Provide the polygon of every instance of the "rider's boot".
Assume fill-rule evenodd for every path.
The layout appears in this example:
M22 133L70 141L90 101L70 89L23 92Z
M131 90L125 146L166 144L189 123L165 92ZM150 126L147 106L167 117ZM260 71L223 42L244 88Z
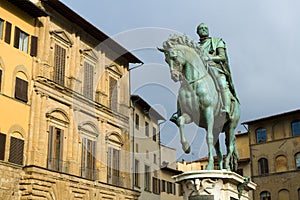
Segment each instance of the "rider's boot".
M221 109L221 113L226 113L227 116L229 116L230 112L230 108L231 100L229 90L228 88L224 88L220 90L223 104Z
M174 123L178 126L179 126L177 119L178 121L178 115L176 111L172 116L171 115L170 121Z

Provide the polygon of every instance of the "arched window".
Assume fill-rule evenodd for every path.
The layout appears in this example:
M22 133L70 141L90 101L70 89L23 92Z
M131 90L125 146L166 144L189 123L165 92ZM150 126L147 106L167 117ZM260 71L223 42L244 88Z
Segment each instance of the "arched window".
M259 175L265 175L269 173L268 164L268 160L266 158L262 158L258 160Z
M296 169L300 169L300 152L299 152L295 154L295 163Z
M279 156L277 156L275 160L275 168L276 172L280 172L287 171L287 158L285 156L281 155Z
M82 124L78 127L80 134L82 138L82 150L81 171L81 175L82 177L94 180L97 178L96 175L96 151L97 139L99 134L98 128L94 124L90 122L87 122Z
M266 142L267 140L266 133L266 129L264 128L260 128L256 130L256 141L257 143Z
M23 160L24 144L24 140L22 135L18 132L13 132L10 138L10 144L9 157L8 161L15 164L22 165L23 165Z
M21 72L18 72L16 76L15 83L15 90L14 97L19 100L24 102L27 103L28 99L28 82L27 78L25 74Z
M290 199L289 191L285 189L283 189L279 191L278 196L278 200L286 200Z
M292 125L292 135L295 136L300 136L300 121L296 121L292 122L291 127Z
M271 200L271 196L270 192L266 191L264 191L260 193L260 200Z

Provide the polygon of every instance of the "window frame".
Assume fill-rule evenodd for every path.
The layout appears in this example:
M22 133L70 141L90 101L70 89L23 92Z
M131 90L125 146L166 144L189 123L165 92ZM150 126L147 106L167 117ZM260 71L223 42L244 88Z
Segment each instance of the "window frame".
M269 174L268 159L264 158L260 158L258 161L258 174L261 175L267 175Z
M148 137L149 137L149 135L150 127L149 122L145 121L145 136Z
M94 80L95 64L93 64L87 60L85 60L83 66L84 70L83 85L83 95L87 98L93 100L94 98Z
M271 200L271 193L268 191L262 191L260 194L260 200Z
M267 130L264 128L259 128L255 130L256 142L257 143L262 143L267 142Z
M47 166L47 168L52 170L62 172L63 170L63 156L64 136L64 131L61 127L53 125L50 125L49 128L48 147ZM59 136L58 134L59 131Z
M14 98L19 100L25 103L29 102L28 101L28 89L29 85L28 81L24 79L17 76L16 75L15 82L15 89Z
M10 135L10 142L9 155L8 162L13 163L19 165L23 165L24 157L24 148L25 142L23 138L16 137L12 135L11 137Z
M136 112L135 117L135 127L138 131L139 129L139 125L140 127L139 123L140 119L139 121L139 116Z
M296 120L298 121L294 121L291 123L292 135L293 137L300 136L300 120Z
M5 155L6 145L7 135L3 133L0 133L0 160L4 161L5 159Z
M150 169L151 169L149 165L145 164L144 180L144 188L145 186L144 190L150 192L151 192L151 173Z
M1 17L0 20L0 40L2 40L4 35L4 23L5 25L4 21L5 22Z
M140 186L140 177L139 170L140 172L139 168L140 164L139 160L135 159L135 162L134 171L135 169L134 174L134 186L139 188Z
M83 137L82 140L82 152L81 171L81 176L88 179L95 180L96 176L96 141L86 137Z
M157 139L157 131L156 127L154 127L152 128L153 138L152 136L153 141L155 141L156 143Z

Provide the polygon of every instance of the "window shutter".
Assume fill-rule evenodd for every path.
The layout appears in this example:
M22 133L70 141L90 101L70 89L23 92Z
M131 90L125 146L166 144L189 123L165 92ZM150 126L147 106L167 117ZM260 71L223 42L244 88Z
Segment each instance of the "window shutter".
M108 183L112 183L112 168L111 170L112 166L112 160L111 156L112 152L112 148L110 147L108 147L107 163L108 169L108 175L107 173L108 177L107 176L108 180Z
M54 56L55 60L54 65L54 82L55 82L61 85L64 85L65 71L66 53L66 49L56 44L55 45L55 49Z
M93 180L96 176L96 170L95 172L96 167L95 162L96 164L96 141L92 141L92 151L93 161L92 168L92 172Z
M84 86L83 90L84 96L86 96L88 98L93 99L93 83L94 75L93 77L94 73L94 66L86 62L84 62Z
M1 93L2 80L2 70L0 68L0 91Z
M115 78L111 77L109 77L109 89L110 95L109 93L110 97L110 108L115 111L117 110L118 97L117 80Z
M58 150L60 150L59 154L60 152L59 163L59 171L67 172L66 171L66 169L63 169L64 165L63 158L63 153L64 145L63 147L64 143L64 130L59 130L61 131L60 136L60 149Z
M5 149L6 139L6 135L1 133L0 134L0 160L4 160L5 154Z
M15 92L15 98L20 100L26 103L28 101L27 96L28 98L28 82L24 80L17 77L16 76Z
M53 156L54 140L53 136L54 132L54 126L50 126L49 128L48 143L48 168L51 169L53 168Z
M14 47L17 48L19 48L19 44L20 34L20 29L17 27L15 27L14 43Z
M38 42L38 38L35 36L31 36L31 44L30 55L33 56L37 56L37 51L38 45L37 47Z
M24 145L24 141L20 139L13 137L11 137L10 144L9 163L10 162L20 165L24 164L23 163L23 157Z
M87 149L86 151L86 144L87 146L86 141L87 139L86 138L82 138L82 165L81 163L82 171L82 176L85 177L86 177L86 157L87 151L86 153Z
M4 41L9 44L10 44L11 38L11 23L7 22L6 21L5 35Z

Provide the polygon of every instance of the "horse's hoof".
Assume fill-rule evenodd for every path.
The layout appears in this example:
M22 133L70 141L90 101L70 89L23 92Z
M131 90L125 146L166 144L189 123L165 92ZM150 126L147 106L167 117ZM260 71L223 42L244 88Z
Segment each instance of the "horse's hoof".
M182 149L183 149L185 153L189 154L190 152L190 144L189 146L188 142L182 142Z
M209 163L206 167L206 170L214 170L214 166L210 164Z

